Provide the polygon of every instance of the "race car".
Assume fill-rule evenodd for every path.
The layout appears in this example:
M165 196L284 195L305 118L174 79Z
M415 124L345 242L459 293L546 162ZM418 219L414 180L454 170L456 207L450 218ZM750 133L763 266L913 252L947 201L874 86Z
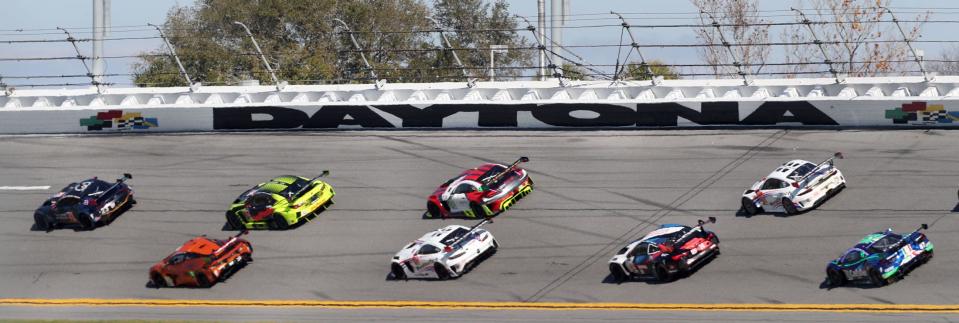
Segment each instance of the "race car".
M705 230L703 226L707 221L698 220L698 224L692 227L678 224L666 224L622 248L609 260L609 267L611 275L615 281L620 282L632 279L651 278L661 282L667 282L700 266L708 259L720 253L718 236L713 232ZM709 217L707 223L715 223L715 217Z
M834 165L834 160L845 158L838 151L834 156L818 164L803 160L793 160L786 163L777 168L767 176L754 183L750 188L744 191L741 201L741 210L747 215L751 216L763 211L784 213L790 215L809 210L819 205L845 187L846 183L844 176Z
M72 183L44 202L34 213L35 225L37 229L49 232L57 228L70 227L80 230L91 230L99 226L110 223L119 215L134 205L136 201L133 196L133 190L125 181L132 178L131 174L126 173L112 184L102 180L96 177L78 182Z
M427 210L424 214L424 218L446 218L459 213L470 218L483 217L492 217L506 210L533 190L533 183L526 171L517 165L530 161L527 157L521 157L509 166L492 163L488 163L466 171L441 185L428 197Z
M226 220L233 229L274 229L283 230L287 229L303 220L308 221L334 203L332 199L335 194L332 186L318 179L328 175L329 171L324 170L321 174L311 179L290 175L279 176L268 181L257 185L243 193L232 203L230 210L226 212Z
M489 231L479 228L490 220L486 219L471 227L467 227L459 225L451 225L428 233L407 245L392 258L390 278L400 280L405 280L411 278L432 278L442 280L458 277L475 267L479 262L495 253L498 248L498 243Z
M890 229L868 235L853 247L845 252L838 258L829 263L826 270L828 284L833 287L842 286L849 282L866 279L877 287L885 285L891 278L904 276L906 272L929 260L933 257L933 245L922 231L928 229L928 224L923 224L916 231L902 235L895 233Z
M191 239L178 248L171 254L151 267L149 272L150 282L155 288L181 286L207 288L215 284L246 264L252 261L252 247L249 242L238 237L249 232L245 230L226 240L212 239L202 236Z

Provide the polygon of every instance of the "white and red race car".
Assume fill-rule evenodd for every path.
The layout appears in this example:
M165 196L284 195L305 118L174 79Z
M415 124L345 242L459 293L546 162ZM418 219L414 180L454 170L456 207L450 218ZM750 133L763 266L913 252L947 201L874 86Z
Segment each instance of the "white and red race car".
M433 278L441 280L458 277L470 270L481 261L495 253L499 245L490 232L479 227L489 222L487 218L476 225L469 227L458 225L451 225L428 233L407 245L392 258L390 277L394 279L403 280L411 278Z
M834 160L844 158L838 151L834 156L818 164L803 160L793 160L783 164L768 175L756 182L744 192L741 201L741 210L748 215L754 215L760 212L778 212L790 215L809 210L817 206L846 186L846 181L843 175L834 165Z

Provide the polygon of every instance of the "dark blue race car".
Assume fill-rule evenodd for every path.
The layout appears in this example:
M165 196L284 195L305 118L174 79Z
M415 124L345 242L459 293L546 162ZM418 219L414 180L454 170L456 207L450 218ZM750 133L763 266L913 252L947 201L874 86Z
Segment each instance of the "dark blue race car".
M843 285L851 281L862 280L867 280L876 286L884 286L892 277L900 277L915 267L927 261L933 257L933 245L922 231L929 227L923 223L920 228L914 232L902 235L894 233L891 229L881 232L874 233L867 236L837 259L828 264L826 271L828 284L834 287Z
M129 174L125 174L122 178L117 179L115 183L109 183L95 177L91 179L69 184L54 196L46 200L35 212L34 216L36 228L48 232L56 228L69 226L85 230L95 229L99 225L109 223L121 213L136 203L132 189L124 182L133 177Z

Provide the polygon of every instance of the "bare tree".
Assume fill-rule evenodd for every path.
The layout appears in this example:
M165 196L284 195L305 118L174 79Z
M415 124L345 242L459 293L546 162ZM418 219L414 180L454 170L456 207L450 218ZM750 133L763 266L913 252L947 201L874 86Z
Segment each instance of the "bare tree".
M722 26L718 29L713 26L700 27L695 30L698 39L704 44L711 44L715 46L700 47L700 56L706 63L711 65L712 72L717 76L728 74L730 70L738 72L735 67L727 66L717 66L717 64L732 64L736 62L744 65L744 71L753 74L759 73L764 67L771 50L769 45L763 45L769 43L769 25L756 25L770 22L760 16L756 0L690 0L701 12L699 17L702 25L711 25L714 21ZM730 50L721 46L724 38L731 46L732 52L735 57L731 57Z
M797 6L803 9L810 20L814 22L811 26L824 44L825 57L813 43L814 39L806 25L794 25L785 29L781 35L786 42L806 44L785 46L786 64L783 72L796 73L822 71L829 69L822 63L828 59L839 72L853 76L873 76L911 69L902 63L910 58L909 50L895 24L891 22L892 18L883 7L888 7L890 0L797 0ZM929 12L911 18L909 23L902 23L908 40L914 40L920 36L921 27L929 17Z
M954 45L945 49L940 53L940 57L937 61L933 61L928 64L928 69L942 75L959 75L959 46Z

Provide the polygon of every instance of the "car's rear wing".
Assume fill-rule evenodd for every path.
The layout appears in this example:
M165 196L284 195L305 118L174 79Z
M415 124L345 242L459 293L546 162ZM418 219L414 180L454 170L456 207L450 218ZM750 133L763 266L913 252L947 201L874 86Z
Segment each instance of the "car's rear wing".
M214 251L213 255L217 255L221 253L226 250L235 243L235 241L239 239L242 235L245 235L249 233L249 230L243 230L238 233L230 238L227 242L222 245L221 247Z
M309 188L313 185L311 185L307 184L299 190L287 198L288 201L292 202L293 198L298 196L304 192ZM311 179L307 182L311 183L316 180L322 177L324 177L330 174L329 170L323 170L319 175Z
M834 165L834 160L838 158L839 159L844 159L844 155L840 152L836 152L833 156L816 165L816 166L805 175L795 181L795 183L801 183L809 178L813 175L817 173L820 168L826 165L830 165L830 166Z
M495 183L512 171L513 169L521 163L529 162L529 157L521 157L509 166L503 171L482 181L484 186L492 183Z
M717 218L713 217L708 217L705 221L701 219L697 220L697 225L694 227L698 227L700 231L704 230L703 226L707 223L715 223ZM690 230L690 231L686 233L675 241L680 242L681 242L686 240L693 232L695 230Z
M465 239L471 236L473 232L482 226L488 223L492 223L492 219L488 217L474 225L469 228L468 232L464 233L463 235L459 237L455 240L446 245L445 250L447 252L452 251L453 246L454 246L461 242Z

